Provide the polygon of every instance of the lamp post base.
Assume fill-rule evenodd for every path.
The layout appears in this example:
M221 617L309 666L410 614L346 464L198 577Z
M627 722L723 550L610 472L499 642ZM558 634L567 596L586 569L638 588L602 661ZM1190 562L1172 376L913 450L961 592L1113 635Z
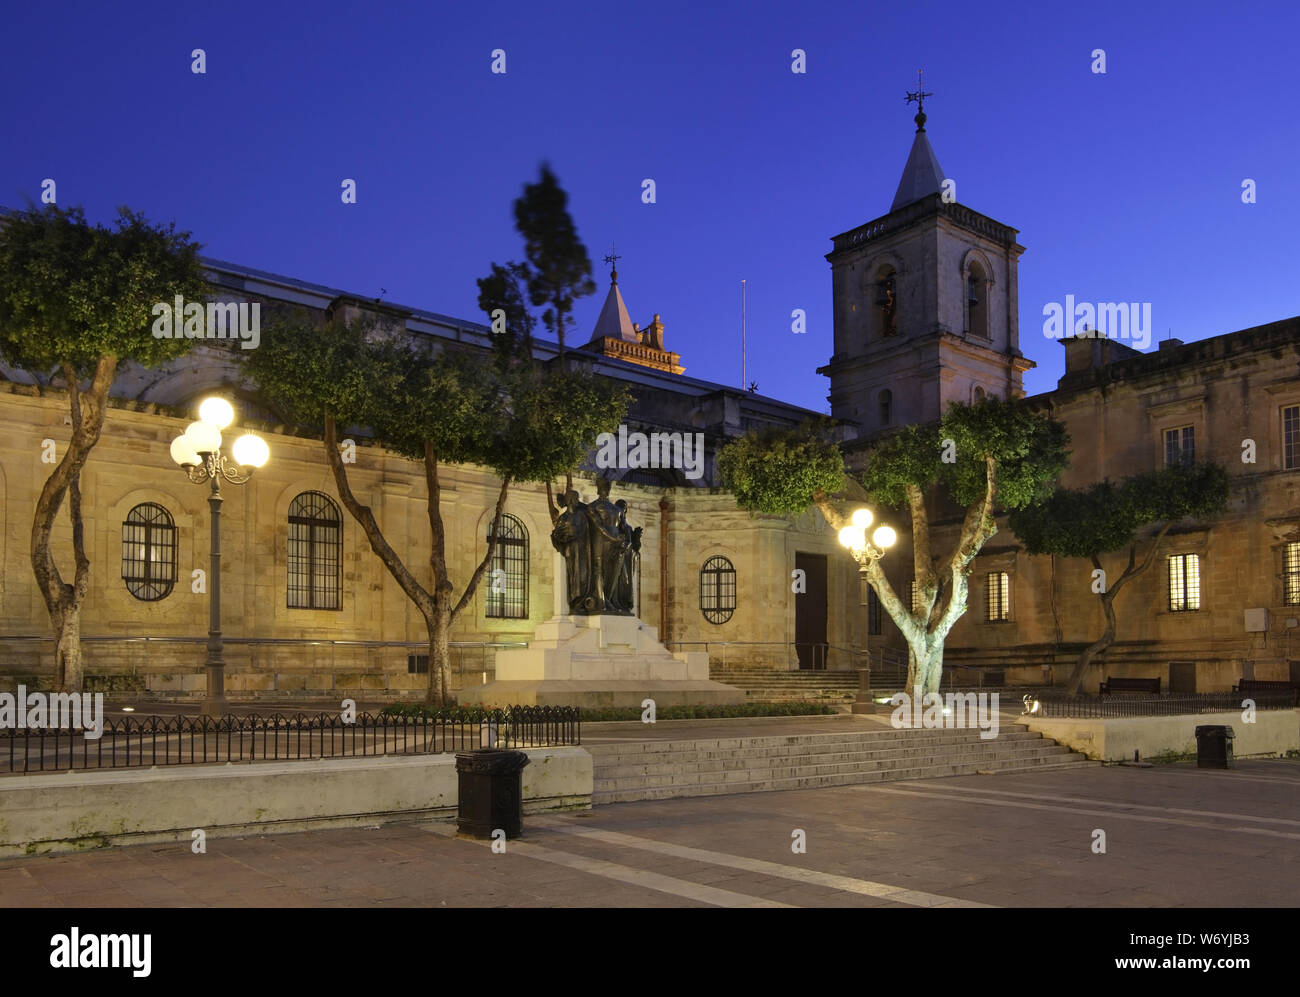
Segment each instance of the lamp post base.
M871 696L869 668L859 668L859 687L857 691L857 697L851 707L851 714L873 714L877 712L875 703Z

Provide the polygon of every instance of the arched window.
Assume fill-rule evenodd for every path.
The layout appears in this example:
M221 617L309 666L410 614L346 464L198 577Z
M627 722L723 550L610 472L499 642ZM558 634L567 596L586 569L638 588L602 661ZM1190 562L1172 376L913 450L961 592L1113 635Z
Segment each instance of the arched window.
M736 595L737 589L736 572L732 564L727 558L720 556L709 557L702 568L700 575L700 608L706 620L713 624L723 624L730 619L736 607Z
M511 515L503 514L496 535L496 545L486 581L487 586L486 615L491 618L525 619L528 615L529 544L527 531L521 521ZM492 525L489 521L488 538L490 543Z
M985 339L990 338L988 328L987 279L981 266L973 261L970 266L967 281L967 329L970 334Z
M985 390L980 386L974 386L972 393L972 402L976 404L985 400L986 396Z
M176 533L173 519L166 509L156 503L143 503L132 508L122 525L122 576L128 590L134 597L143 601L155 601L165 598L173 589L176 579Z
M875 306L877 315L877 326L881 337L897 335L898 330L898 301L896 272L891 268L885 268L880 272L876 282Z
M341 518L338 506L326 495L314 491L300 494L290 503L288 519L287 607L323 610L341 610Z
M888 389L883 389L879 395L879 419L881 427L891 425L893 420L892 399L892 390Z

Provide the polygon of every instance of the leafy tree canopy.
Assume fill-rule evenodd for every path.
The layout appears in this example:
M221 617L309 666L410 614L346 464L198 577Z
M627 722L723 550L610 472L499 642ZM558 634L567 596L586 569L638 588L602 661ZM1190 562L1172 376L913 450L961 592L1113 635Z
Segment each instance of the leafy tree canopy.
M1068 464L1068 437L1063 424L1035 413L1023 401L989 398L972 405L953 403L938 424L906 426L882 442L873 452L861 480L872 500L895 508L906 503L908 486L924 489L940 484L960 506L969 507L980 500L986 490L989 459L995 464L998 506L1012 510L1046 497L1053 482Z
M179 294L189 303L203 301L210 294L198 256L200 247L187 232L151 225L142 215L120 207L115 229L88 224L81 209L47 205L0 218L0 354L10 363L36 374L69 363L79 375L88 376L103 355L155 367L186 352L196 341L184 339L157 339L152 335L153 306L160 302L171 305Z
M1030 553L1087 558L1121 549L1134 543L1136 532L1145 525L1191 517L1202 518L1218 514L1226 504L1229 488L1226 470L1216 464L1203 464L1188 468L1179 465L1130 477L1116 484L1107 480L1084 489L1058 489L1043 501L1012 512L1008 523Z
M814 504L817 493L834 494L842 490L846 481L842 455L831 437L830 420L809 420L796 429L772 428L760 431L753 430L727 443L718 454L717 463L721 481L735 496L738 505L751 512L782 516L799 514Z

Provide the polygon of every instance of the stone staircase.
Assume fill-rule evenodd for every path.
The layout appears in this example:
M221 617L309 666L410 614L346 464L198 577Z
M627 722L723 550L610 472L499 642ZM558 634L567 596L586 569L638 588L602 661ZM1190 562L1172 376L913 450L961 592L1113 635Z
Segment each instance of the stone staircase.
M985 773L1034 772L1099 765L1020 724L1002 724L997 737L981 741L979 729L914 730L879 729L818 734L600 744L586 745L594 760L593 804L767 791L793 790Z
M750 669L725 669L714 666L710 668L710 680L743 689L746 694L746 702L823 702L834 704L850 702L854 699L859 679L856 671Z

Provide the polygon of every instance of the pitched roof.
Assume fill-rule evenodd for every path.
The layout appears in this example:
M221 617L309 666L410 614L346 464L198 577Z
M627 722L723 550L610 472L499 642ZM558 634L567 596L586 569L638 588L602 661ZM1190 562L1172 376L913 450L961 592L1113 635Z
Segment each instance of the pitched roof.
M940 192L945 176L934 151L929 142L923 127L918 127L905 168L890 210L892 212L932 194Z
M640 339L633 327L629 314L615 280L611 284L609 291L595 326L591 340L593 343L605 337L619 339L632 343L639 343Z

